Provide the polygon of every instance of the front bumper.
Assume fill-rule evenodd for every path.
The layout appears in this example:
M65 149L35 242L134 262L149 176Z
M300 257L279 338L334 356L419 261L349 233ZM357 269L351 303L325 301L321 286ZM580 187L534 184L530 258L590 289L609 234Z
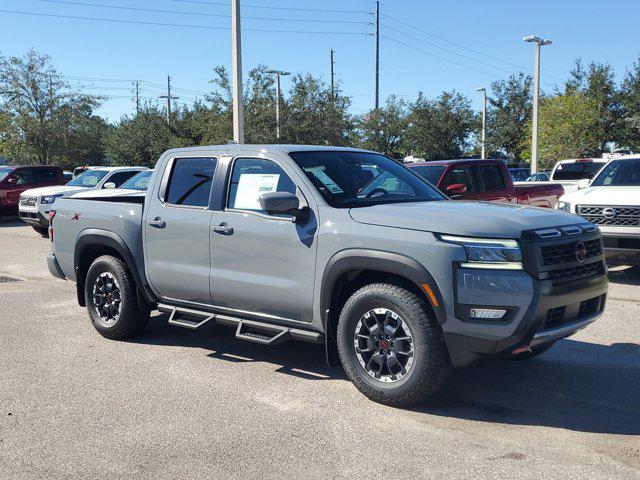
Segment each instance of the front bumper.
M640 266L640 228L634 228L635 232L611 232L610 229L603 233L603 237L605 249L605 254L608 264L613 265L627 265Z
M37 211L29 211L19 210L19 218L29 224L33 226L47 228L49 224L48 217L47 219L44 215Z
M48 269L52 276L66 281L66 277L62 271L59 265L54 253L51 252L46 256Z
M493 324L497 329L512 333L501 338L485 338L464 332L445 332L445 338L453 366L465 366L484 356L508 353L523 347L534 347L570 336L594 321L603 314L608 288L608 278L606 274L582 279L556 285L550 280L539 280L530 276L524 272L519 273L530 282L530 296L524 308L511 300L515 298L521 299L527 289L518 287L518 297L514 297L511 292L494 290L496 301L511 307L515 304L514 312L505 322ZM469 332L488 325L480 325L479 320L468 324ZM487 271L488 284L500 285L490 278L494 273ZM513 277L511 284L516 285Z

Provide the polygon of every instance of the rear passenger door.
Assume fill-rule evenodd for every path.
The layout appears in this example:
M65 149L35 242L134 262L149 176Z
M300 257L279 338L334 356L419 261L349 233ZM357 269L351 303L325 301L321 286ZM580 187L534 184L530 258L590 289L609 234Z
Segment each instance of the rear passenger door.
M295 171L280 158L257 158L237 157L230 163L227 184L227 199L222 209L213 212L211 239L211 288L214 305L238 316L250 316L272 320L282 319L309 322L312 318L312 311L315 273L317 217L312 212L307 222L295 223L287 216L272 216L261 210L259 198L264 193L282 191L293 193L299 197L301 207L312 196L300 189L301 183Z
M209 208L211 191L217 165L217 158L209 157L177 157L169 160L163 176L157 198L149 198L145 205L146 211L144 229L146 271L149 283L158 294L166 300L186 302L204 305L211 305L209 282L210 260L210 230L211 212Z
M507 183L503 175L503 171L499 165L480 165L479 170L484 192L483 198L488 201L502 202L509 203L517 201L511 188Z

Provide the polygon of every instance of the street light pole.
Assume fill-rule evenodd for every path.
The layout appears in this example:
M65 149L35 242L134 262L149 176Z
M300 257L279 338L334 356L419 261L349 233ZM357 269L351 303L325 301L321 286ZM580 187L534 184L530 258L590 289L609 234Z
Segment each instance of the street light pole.
M277 70L270 70L265 73L273 74L275 75L276 91L276 135L278 142L280 139L280 75L285 76L290 75L290 72L283 71Z
M483 96L482 109L482 121L481 144L481 159L486 159L486 102L487 98L486 93L486 88L482 87L478 87L475 91L482 92Z
M232 0L232 56L233 90L233 140L240 144L244 143L244 132L242 86L242 66L241 43L241 23L240 0Z
M530 35L523 38L525 42L536 43L535 54L534 77L534 93L533 104L532 121L531 172L532 174L537 173L538 159L538 124L539 120L538 116L539 104L539 90L540 68L540 50L541 46L549 45L553 42L547 39L543 39L534 35Z

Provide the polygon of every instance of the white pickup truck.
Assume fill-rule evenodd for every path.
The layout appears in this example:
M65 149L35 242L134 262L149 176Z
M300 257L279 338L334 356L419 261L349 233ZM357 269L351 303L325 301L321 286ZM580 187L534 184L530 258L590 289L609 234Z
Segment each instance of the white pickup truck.
M564 188L566 193L577 191L581 181L590 180L607 164L608 160L606 159L580 158L582 159L574 159L562 160L556 163L550 175L550 183L560 183Z
M614 159L607 164L586 188L566 194L560 198L556 208L577 214L598 226L603 236L607 261L611 265L640 265L640 156L628 156Z

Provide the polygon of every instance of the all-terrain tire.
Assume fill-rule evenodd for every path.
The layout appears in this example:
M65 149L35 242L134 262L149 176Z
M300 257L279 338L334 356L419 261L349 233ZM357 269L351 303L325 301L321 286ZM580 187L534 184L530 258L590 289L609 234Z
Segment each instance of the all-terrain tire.
M532 348L530 352L523 352L509 357L513 360L525 360L529 359L534 358L548 351L554 346L556 342L555 341L536 347Z
M405 288L392 284L377 283L364 286L351 295L344 305L340 314L337 329L337 346L342 365L349 378L360 391L371 400L391 406L402 407L417 403L434 394L448 379L451 368L442 330L424 300ZM366 313L374 309L383 309L395 312L408 327L413 338L413 363L399 380L385 382L369 374L366 369L360 362L354 342L359 322Z
M108 255L104 255L97 258L90 267L87 273L85 284L85 300L90 319L95 329L104 337L116 340L123 340L133 337L141 332L149 319L150 311L141 309L138 302L135 282L126 264L118 258ZM108 321L102 317L98 311L100 301L94 293L94 287L99 276L108 283L112 279L111 284L117 286L119 301L117 305L118 309L118 317ZM95 290L98 295L100 290Z

